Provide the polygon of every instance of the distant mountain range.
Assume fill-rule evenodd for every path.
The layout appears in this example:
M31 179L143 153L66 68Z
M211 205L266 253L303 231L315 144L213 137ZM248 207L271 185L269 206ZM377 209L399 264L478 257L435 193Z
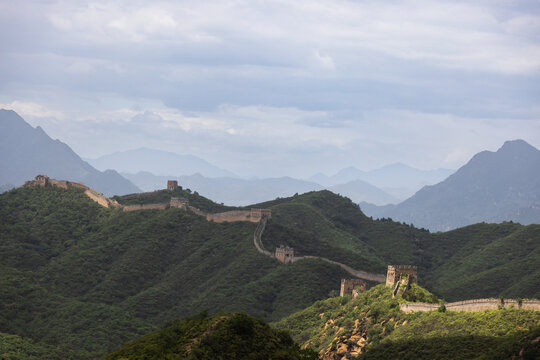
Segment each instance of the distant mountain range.
M141 191L136 186L113 170L107 170L103 172L97 170L84 161L66 144L58 140L53 140L45 133L41 127L34 128L23 120L15 111L0 109L0 185L21 186L25 181L33 179L37 174L44 174L53 178L81 182L92 188L109 196L114 195L120 195Z
M407 199L424 186L435 184L445 179L454 172L454 170L441 168L433 170L420 170L401 163L393 164L369 171L360 170L354 167L344 168L331 177L321 173L317 174L308 179L327 187L348 183L352 181L361 180L384 191L391 196L383 203L395 203Z
M182 176L191 175L199 173L206 177L237 177L237 175L227 170L222 169L211 164L205 160L192 155L181 155L175 153L145 148L138 148L140 149L131 150L105 155L95 159L86 159L90 164L100 170L110 169L114 169L122 173L137 173L142 171L161 176L173 174L176 176Z
M145 191L152 191L165 188L168 180L177 180L182 187L199 193L211 199L216 202L234 206L242 206L265 201L279 197L293 196L296 193L304 193L309 191L320 190L324 189L321 185L311 182L286 177L248 180L228 177L214 178L205 177L200 174L196 174L188 176L157 176L147 172L140 172L135 174L123 173L122 175L134 183L139 187Z
M477 154L465 165L443 182L432 186L426 186L410 198L399 204L380 207L365 203L360 204L362 209L368 215L379 218L383 217L414 224L415 226L427 228L433 231L444 231L479 222L491 222L514 221L524 224L540 223L540 151L522 140L507 141L497 152L484 151Z
M310 191L315 191L325 189L322 185L314 182L286 177L258 179L243 179L227 177L211 178L196 174L188 176L158 176L148 172L139 172L135 174L121 173L124 177L128 179L144 191L152 191L165 188L167 180L177 180L182 187L195 191L217 202L233 206L243 206L281 197L291 196L296 193L300 194ZM372 203L381 205L400 202L399 200L380 189L362 180L356 180L343 184L325 187L333 192L346 196L356 202L366 201Z

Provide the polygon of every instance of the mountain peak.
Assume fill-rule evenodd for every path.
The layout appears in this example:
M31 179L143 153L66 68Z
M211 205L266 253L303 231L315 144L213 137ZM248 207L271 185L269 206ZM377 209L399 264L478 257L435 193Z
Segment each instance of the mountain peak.
M538 149L521 139L515 139L517 140L512 140L506 141L503 145L497 152L516 151L531 151L538 152Z

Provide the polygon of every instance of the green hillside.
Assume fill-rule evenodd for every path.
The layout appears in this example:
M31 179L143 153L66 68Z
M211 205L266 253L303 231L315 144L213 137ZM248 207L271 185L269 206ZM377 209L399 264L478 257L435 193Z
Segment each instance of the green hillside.
M127 212L103 208L88 198L78 189L41 188L19 188L0 195L0 332L19 336L38 345L59 347L65 352L65 359L98 356L128 341L158 328L175 318L184 318L205 310L213 314L220 311L243 312L274 322L339 291L340 278L351 277L337 266L313 259L284 265L257 252L253 244L254 222L214 223L185 210L175 209ZM322 256L360 270L384 274L388 264L415 264L419 266L419 282L446 300L505 295L511 297L539 297L538 269L540 242L540 225L523 226L510 223L498 225L480 224L446 233L434 234L386 219L375 221L367 217L349 200L326 190L252 205L272 209L272 216L263 235L263 246L270 251L281 244L293 246L298 254ZM172 196L189 198L190 204L208 212L232 210L186 190L162 191L116 198L123 204L166 202Z
M179 359L202 359L275 360L287 359L292 360L313 360L318 359L316 353L309 349L303 350L296 344L286 332L274 330L261 320L256 319L244 314L220 313L212 317L200 314L182 321L177 320L167 327L124 345L119 349L101 358L101 360L141 359L148 360Z
M507 309L477 312L436 311L407 314L399 310L399 303L408 300L400 298L392 299L391 288L380 285L371 289L354 299L350 297L332 298L317 302L311 306L282 320L274 325L279 330L289 331L295 341L314 349L326 359L342 358L375 359L508 359L537 359L540 355L540 312L514 309ZM414 290L419 301L436 301L435 297L416 285Z
M0 270L0 331L32 339L38 343L55 345L75 354L72 358L86 358L98 355L138 336L145 334L173 318L183 318L207 309L211 314L220 311L240 311L275 320L307 306L338 288L340 278L347 275L339 268L316 260L304 261L287 267L258 253L251 241L256 224L239 222L220 224L206 221L203 217L178 209L159 211L124 212L102 208L76 189L67 190L51 188L20 188L1 195L0 200Z

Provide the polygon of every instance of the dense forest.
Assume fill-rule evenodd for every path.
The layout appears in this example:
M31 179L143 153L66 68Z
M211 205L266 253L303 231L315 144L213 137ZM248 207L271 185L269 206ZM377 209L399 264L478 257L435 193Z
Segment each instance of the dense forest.
M26 187L12 190L0 196L0 343L5 354L16 344L23 344L28 358L79 359L100 356L126 342L164 326L176 318L185 318L206 310L212 315L221 311L242 312L270 321L277 321L320 300L337 295L340 279L350 276L338 267L316 260L303 260L290 265L283 265L257 252L252 243L256 223L213 223L188 211L175 209L128 212L103 208L76 189ZM475 225L449 232L432 234L427 231L386 219L375 221L366 216L350 200L327 191L320 191L253 205L272 209L272 216L263 235L263 244L270 251L281 244L293 246L298 255L319 255L344 263L356 269L384 274L388 264L414 264L419 266L419 282L440 297L450 301L474 297L539 297L540 225L523 226L513 223ZM231 209L186 190L162 191L116 198L121 203L161 202L173 196L188 197L190 203L204 211L215 212Z

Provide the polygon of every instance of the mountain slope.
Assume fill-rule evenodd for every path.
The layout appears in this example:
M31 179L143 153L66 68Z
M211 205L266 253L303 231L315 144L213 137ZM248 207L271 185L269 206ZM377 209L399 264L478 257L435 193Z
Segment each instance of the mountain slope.
M355 300L349 297L328 299L319 302L274 324L276 328L290 332L294 340L305 346L309 346L318 351L323 360L348 358L367 359L515 359L534 359L540 357L540 312L536 311L511 309L476 312L456 312L436 311L407 314L401 311L399 305L404 300L392 297L392 288L380 285L362 293ZM420 288L416 287L425 297L430 297L428 292Z
M387 217L436 231L443 231L483 221L488 222L515 221L526 224L540 223L540 151L520 139L506 142L497 152L485 151L477 154L465 165L443 182L432 186L426 186L409 199L397 205L379 208L363 204L362 208L366 213L375 217Z
M95 159L88 159L88 162L98 169L114 169L122 173L137 173L143 171L163 176L172 175L176 176L191 175L199 173L207 177L235 177L236 175L229 171L217 167L202 159L192 155L181 155L170 152L144 148L137 149L119 152L102 156Z
M52 187L23 187L0 195L0 328L3 332L35 340L38 345L59 347L66 353L65 359L92 358L159 327L174 318L185 318L206 309L212 314L221 311L244 312L273 322L337 292L341 279L351 277L337 266L311 259L284 265L258 252L252 242L256 224L246 222L214 223L192 212L174 208L160 210L125 212L100 207L79 189L63 189ZM326 191L318 191L253 205L258 208L270 208L272 213L262 237L263 248L272 251L281 244L293 246L297 255L321 256L367 272L384 273L388 264L414 264L419 266L419 282L435 287L437 294L448 300L461 299L460 292L470 295L470 288L477 288L480 297L496 296L534 297L539 288L533 269L539 261L540 234L539 225L524 226L510 223L499 225L481 224L447 233L434 235L407 225L387 220L375 221L365 216L351 200ZM124 204L166 202L172 197L186 197L192 205L206 212L218 212L237 209L214 203L188 190L150 192L114 198ZM465 261L451 255L460 254Z
M165 359L200 359L277 360L281 359L300 360L317 360L317 354L310 350L302 350L293 341L287 333L278 331L271 328L261 320L256 319L244 314L235 314L221 313L211 317L201 314L182 321L177 321L165 328L124 345L119 349L101 358L101 360L132 359L160 360Z
M54 178L84 183L88 186L107 195L134 193L140 191L137 187L113 170L108 170L101 173L85 162L64 143L57 140L52 140L40 127L34 128L27 123L13 111L0 109L0 184L13 184L18 186L40 174L44 174Z
M398 203L398 199L394 197L382 190L362 180L354 180L343 184L340 184L329 187L332 192L341 194L358 203L363 201L379 205Z

